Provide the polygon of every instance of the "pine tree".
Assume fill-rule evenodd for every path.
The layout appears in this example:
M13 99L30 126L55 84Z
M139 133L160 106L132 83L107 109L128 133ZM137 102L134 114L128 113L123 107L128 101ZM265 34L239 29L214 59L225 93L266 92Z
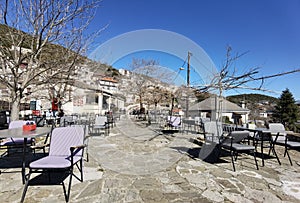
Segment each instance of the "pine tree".
M299 108L295 103L294 97L293 96L289 89L285 89L287 90L284 90L279 98L279 99L276 106L275 105L275 110L273 116L274 122L279 122L283 124L288 130L294 130L295 126L295 122L298 120L299 116Z

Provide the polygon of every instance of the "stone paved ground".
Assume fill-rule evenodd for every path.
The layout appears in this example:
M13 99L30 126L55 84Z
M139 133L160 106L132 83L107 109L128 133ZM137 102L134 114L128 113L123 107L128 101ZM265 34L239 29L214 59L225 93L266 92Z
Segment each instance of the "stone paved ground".
M190 141L200 136L196 134L178 133L171 135L163 135L154 130L142 125L138 125L123 117L112 130L109 137L95 136L90 138L88 150L90 161L85 163L84 182L73 180L70 202L98 202L102 203L125 202L131 203L146 202L243 202L300 202L300 171L299 167L300 155L298 151L290 151L295 165L290 166L287 158L283 158L283 148L276 148L283 165L278 165L277 161L273 158L266 160L264 168L259 160L260 170L255 169L253 157L246 155L237 160L237 171L233 173L230 157L222 157L218 163L212 164L197 159L200 147ZM0 202L19 202L23 188L19 168L7 168L1 167L2 173L0 177ZM62 186L33 186L28 189L25 202L64 202Z

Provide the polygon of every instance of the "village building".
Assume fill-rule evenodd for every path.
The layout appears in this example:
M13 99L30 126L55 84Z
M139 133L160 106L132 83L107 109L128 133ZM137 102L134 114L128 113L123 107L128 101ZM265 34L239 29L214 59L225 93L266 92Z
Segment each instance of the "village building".
M189 109L189 116L194 117L210 118L211 120L215 120L221 116L223 118L228 118L230 122L238 124L248 123L248 116L250 112L250 110L239 106L236 104L229 101L224 98L215 97L211 97L209 98L204 100L191 106Z

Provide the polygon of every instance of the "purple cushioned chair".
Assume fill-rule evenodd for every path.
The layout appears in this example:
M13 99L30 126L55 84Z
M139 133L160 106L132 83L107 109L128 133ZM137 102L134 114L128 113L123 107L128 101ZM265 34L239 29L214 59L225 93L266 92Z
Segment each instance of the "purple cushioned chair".
M72 179L73 176L82 182L83 180L83 150L85 146L84 143L84 127L75 126L73 127L63 127L55 128L52 133L51 138L49 151L49 155L45 157L32 162L29 165L29 173L26 178L27 178L24 188L21 201L22 202L24 201L27 189L29 185L35 185L34 178L30 179L31 173L40 173L42 176L44 172L48 173L49 179L49 183L42 183L45 184L62 185L63 187L66 202L68 202L70 194ZM55 172L64 174L64 178L59 181L50 181L50 174ZM76 166L80 173L80 177L76 176L73 172L74 165ZM69 176L69 180L68 191L65 186L64 181Z

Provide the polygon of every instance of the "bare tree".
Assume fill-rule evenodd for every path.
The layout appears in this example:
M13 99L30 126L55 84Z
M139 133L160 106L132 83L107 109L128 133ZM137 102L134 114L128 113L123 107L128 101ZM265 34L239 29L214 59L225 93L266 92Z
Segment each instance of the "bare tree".
M148 105L149 110L153 104L154 105L154 109L156 112L156 108L159 103L164 102L171 101L169 95L170 83L169 81L173 81L171 78L173 77L174 73L163 67L159 66L159 62L155 60L149 59L151 60L133 58L132 62L130 65L131 72L131 76L126 79L126 86L126 92L132 95L139 104L140 112L144 115L144 104Z
M156 122L157 118L157 108L159 104L167 103L171 103L174 102L173 97L174 99L174 94L170 90L163 86L160 86L156 84L157 85L149 85L145 93L145 101L147 104L149 110L151 105L154 105L154 119ZM172 111L172 107L171 109L170 113ZM150 117L149 119L149 124L150 122ZM149 114L150 116L150 111Z
M131 68L133 74L132 77L129 87L129 91L131 92L138 97L138 101L140 105L140 110L141 112L143 108L144 98L149 87L152 83L149 81L155 79L150 77L152 77L156 70L155 67L159 64L157 61L153 60L137 59L135 57L132 61Z
M210 84L204 85L197 89L202 92L206 92L214 90L218 90L218 95L221 99L223 96L223 92L229 90L238 88L243 89L263 91L272 92L272 91L264 88L263 86L266 79L277 77L284 75L293 73L300 72L300 69L296 69L294 70L276 74L272 75L258 77L259 69L258 67L253 67L242 73L240 73L238 68L235 65L236 61L247 53L247 52L240 54L238 53L232 56L232 48L228 45L226 55L226 60L219 73L215 75ZM222 110L222 106L220 103L220 109L216 109L219 116L219 120L221 118ZM258 86L253 86L252 82L259 81ZM248 86L250 82L252 86ZM222 102L222 99L218 101Z
M86 49L86 43L90 36L85 36L83 32L93 17L95 9L99 3L99 0L18 0L14 1L2 0L0 11L1 24L0 43L0 83L6 86L9 91L12 104L11 115L13 120L18 119L19 109L21 100L25 95L27 88L31 88L34 91L41 89L53 87L57 88L57 85L61 85L56 96L62 95L61 90L67 90L70 84L71 77L75 72L79 60L83 61L81 56Z

